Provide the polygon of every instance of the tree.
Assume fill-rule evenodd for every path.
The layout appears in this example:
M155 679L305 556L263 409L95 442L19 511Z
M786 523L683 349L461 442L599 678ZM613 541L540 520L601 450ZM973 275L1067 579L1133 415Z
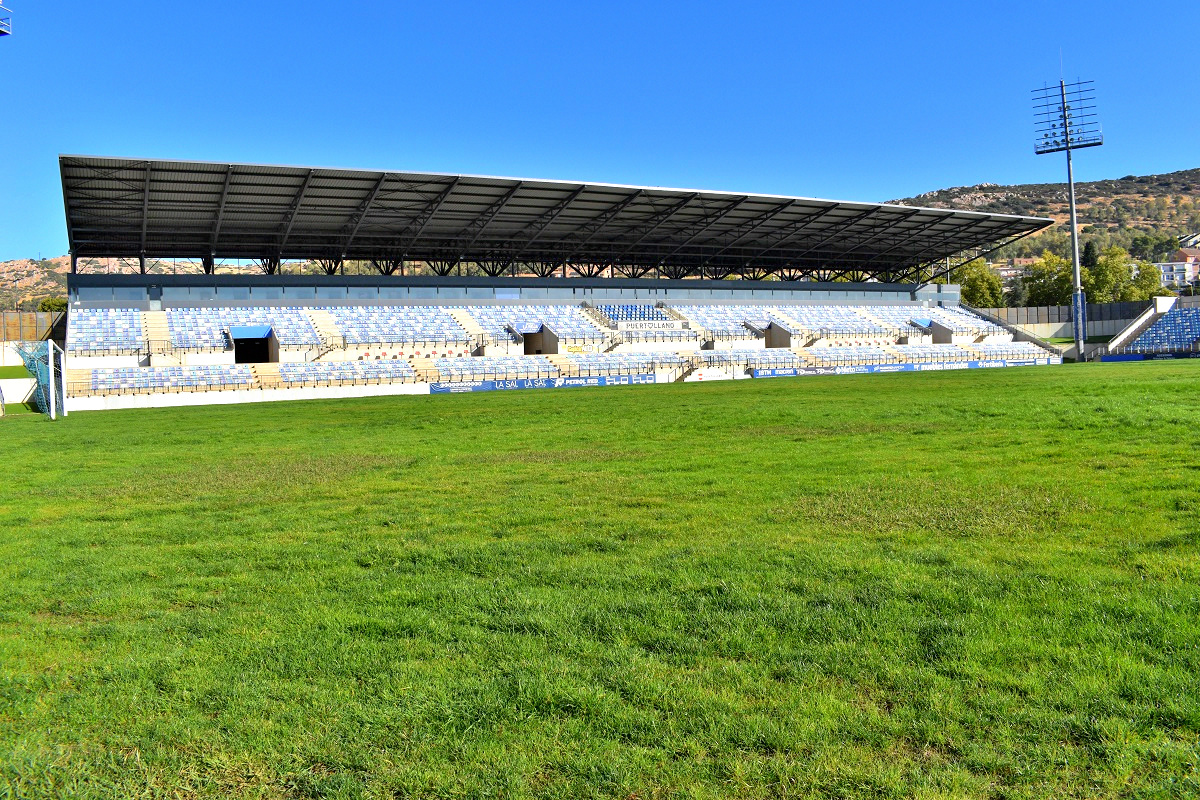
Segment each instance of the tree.
M1011 286L1005 293L1005 301L1007 306L1012 307L1025 307L1028 303L1029 293L1023 278L1017 277L1013 282Z
M981 259L975 259L952 271L951 279L960 285L962 301L978 308L995 308L1003 305L1003 285L998 275Z
M1030 266L1024 280L1029 306L1069 305L1073 289L1072 264L1066 259L1047 250L1043 252L1042 256Z
M1095 267L1098 261L1099 255L1099 248L1094 240L1088 240L1085 244L1081 257L1081 266L1090 269Z
M66 298L57 296L50 296L42 299L38 305L37 310L40 312L59 312L66 311L68 306Z
M1081 279L1089 303L1105 303L1119 301L1132 282L1133 274L1132 261L1128 252L1121 247L1109 247L1102 252L1095 267L1088 269Z
M1136 274L1120 299L1130 301L1143 301L1159 295L1167 295L1171 293L1161 286L1161 273L1158 267L1147 261L1138 261Z

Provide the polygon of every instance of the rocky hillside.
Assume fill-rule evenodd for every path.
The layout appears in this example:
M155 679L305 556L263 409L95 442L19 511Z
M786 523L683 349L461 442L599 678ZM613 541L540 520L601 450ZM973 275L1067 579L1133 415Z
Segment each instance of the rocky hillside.
M1132 176L1115 179L1078 183L1075 187L1080 225L1093 225L1111 228L1126 227L1156 230L1167 227L1183 227L1200 228L1200 168L1160 175ZM997 213L1023 214L1052 217L1061 222L1069 216L1066 183L1049 184L1004 185L988 184L937 190L895 202L929 207L969 209Z

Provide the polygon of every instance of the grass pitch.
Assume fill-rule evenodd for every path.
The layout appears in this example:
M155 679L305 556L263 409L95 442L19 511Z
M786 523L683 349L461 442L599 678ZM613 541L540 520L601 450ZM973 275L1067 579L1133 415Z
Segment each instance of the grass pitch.
M526 392L78 414L52 425L35 416L0 422L0 796L27 797L1173 797L1200 794L1200 361Z

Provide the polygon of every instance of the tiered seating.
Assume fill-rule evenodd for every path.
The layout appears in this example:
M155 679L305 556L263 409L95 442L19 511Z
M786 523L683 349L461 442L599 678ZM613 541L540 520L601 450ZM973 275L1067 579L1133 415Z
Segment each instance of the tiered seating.
M439 306L342 306L325 308L336 324L340 334L345 337L347 344L408 343L448 343L464 345L470 343L471 337L452 316L447 308Z
M606 353L602 354L573 354L566 356L567 360L578 369L579 375L641 374L653 372L659 369L667 369L679 366L686 362L684 357L673 353Z
M1126 352L1141 353L1187 352L1191 350L1200 339L1200 307L1181 308L1177 307L1170 310L1157 320L1126 348Z
M96 309L81 308L69 310L67 350L81 355L112 350L127 351L143 349L144 343L141 313L138 309L122 308Z
M542 378L559 376L559 370L543 355L521 355L519 356L494 356L459 358L441 358L433 360L433 364L444 380Z
M406 360L364 360L362 361L324 361L283 363L279 365L279 372L282 382L288 384L357 383L375 383L391 381L415 379L416 375L412 367Z
M1046 350L1030 342L1000 342L996 343L970 344L971 348L980 352L987 359L1009 359L1022 360L1034 358L1044 358L1050 355Z
M927 328L931 317L928 308L918 306L886 305L867 307L867 312L873 317L887 324L893 325L901 329L910 327Z
M907 363L951 362L973 360L979 357L975 353L955 344L909 344L907 345L896 345L891 348L899 355L901 362Z
M779 348L768 348L766 349L714 350L701 351L697 353L706 366L745 366L755 368L786 368L802 366L802 362L796 354L790 350Z
M789 305L780 307L773 314L785 320L793 320L803 328L826 337L849 336L862 336L885 337L897 335L895 327L886 328L868 318L861 313L871 307L821 305Z
M873 346L862 346L860 347L814 347L806 349L803 353L817 366L833 365L857 365L898 363L900 359L895 353L885 348Z
M321 344L320 336L303 310L295 307L223 307L219 308L172 308L165 311L173 347L185 349L224 349L230 345L226 333L231 326L257 325L270 325L282 346L315 346Z
M613 322L632 321L660 321L669 322L674 320L668 313L655 306L642 304L602 304L595 307L609 317Z
M708 331L718 338L754 338L755 334L746 327L748 323L759 329L765 328L771 317L770 311L765 307L752 305L681 305L673 307L691 322L693 327Z
M949 328L955 333L979 335L999 335L1010 334L1008 330L960 307L932 307L923 310L928 314L930 319Z
M145 391L176 391L186 388L200 389L247 388L253 384L254 379L249 365L205 365L180 367L134 367L100 368L92 370L91 385L93 393L101 393Z
M465 309L489 335L499 339L512 339L506 327L511 326L520 334L537 333L543 325L550 327L560 338L589 340L604 339L605 333L584 315L581 307L565 305L550 306L544 305L512 306L470 306Z

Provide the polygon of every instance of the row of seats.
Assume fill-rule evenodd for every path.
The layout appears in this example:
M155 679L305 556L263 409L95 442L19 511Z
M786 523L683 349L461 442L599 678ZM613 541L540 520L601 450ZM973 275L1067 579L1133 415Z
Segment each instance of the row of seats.
M230 345L227 334L228 328L236 326L270 326L282 346L315 346L321 343L320 336L304 309L296 307L220 307L216 308L171 308L166 311L166 318L173 346L182 349L224 349Z
M591 354L572 354L565 357L581 375L635 374L650 373L657 370L676 368L685 363L686 359L678 353L613 353Z
M330 315L340 334L348 344L403 343L449 343L465 345L471 342L472 337L454 318L445 306L341 306L322 309Z
M639 321L669 322L675 319L662 309L656 306L641 304L600 304L595 307L614 322Z
M605 333L585 316L581 307L570 305L512 305L508 306L466 306L465 310L485 332L494 338L515 340L509 332L509 326L520 335L538 333L544 325L548 326L561 338L580 340L595 340L605 338Z
M410 380L416 377L415 371L407 361L399 360L361 360L357 361L325 361L282 363L278 369L282 382L292 384L325 383L334 382L376 383L385 381Z
M445 380L456 380L486 378L497 378L508 379L558 377L559 369L543 355L520 355L518 356L491 356L451 359L441 358L433 360L433 365Z
M1193 307L1185 308L1176 307L1169 310L1125 348L1127 352L1142 353L1188 352L1192 350L1200 340L1200 308Z
M187 388L215 389L220 388L237 388L251 385L254 379L250 367L246 365L202 365L197 366L96 368L91 372L91 388L94 393L129 391L165 391Z
M145 346L141 314L137 309L121 308L81 308L70 312L67 340L67 351L86 354L90 351L129 350L138 350Z
M755 338L750 327L761 330L774 321L792 330L804 330L828 336L894 337L914 327L927 328L932 319L958 332L980 335L1005 333L1004 329L962 308L924 308L912 306L756 305L717 305L682 305L673 307L691 322L691 330L660 330L623 333L628 340L693 341L705 330L720 338ZM338 332L351 344L436 343L464 347L472 345L472 337L454 317L452 306L340 306L311 309L328 313ZM322 341L306 309L297 307L229 307L225 308L172 308L165 311L172 346L182 349L223 349L231 346L226 333L231 326L269 325L283 346L318 346ZM510 331L530 335L549 325L562 339L598 341L609 335L584 314L582 307L571 305L488 305L455 307L469 315L486 334L496 339L517 341ZM140 310L116 308L71 310L67 346L76 353L139 349L145 346ZM647 304L603 304L596 307L616 321L671 321L672 317L666 310Z

